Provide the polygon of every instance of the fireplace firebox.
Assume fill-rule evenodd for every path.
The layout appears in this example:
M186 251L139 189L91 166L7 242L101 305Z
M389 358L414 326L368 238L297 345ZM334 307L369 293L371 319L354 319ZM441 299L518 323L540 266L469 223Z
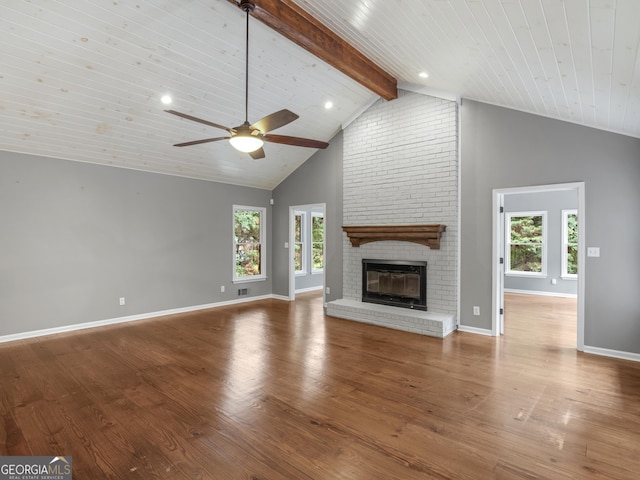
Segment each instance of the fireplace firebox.
M362 301L427 311L426 297L427 293L427 261L419 261L385 260L373 259L362 259Z

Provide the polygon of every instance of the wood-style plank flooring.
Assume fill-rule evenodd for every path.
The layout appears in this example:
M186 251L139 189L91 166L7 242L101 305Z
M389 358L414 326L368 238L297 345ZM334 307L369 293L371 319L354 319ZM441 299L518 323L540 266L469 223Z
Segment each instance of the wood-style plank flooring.
M457 332L442 340L323 316L320 296L306 293L293 302L268 300L0 345L0 455L72 455L74 479L289 479L640 479L640 364L576 352L575 348L575 300L539 297L535 308L531 296L509 295L506 306L506 336L495 338Z

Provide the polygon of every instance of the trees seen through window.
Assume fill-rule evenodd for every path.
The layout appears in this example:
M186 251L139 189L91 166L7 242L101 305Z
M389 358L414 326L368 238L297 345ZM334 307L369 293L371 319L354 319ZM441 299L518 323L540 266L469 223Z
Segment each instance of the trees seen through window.
M264 242L264 220L266 213L265 208L251 207L244 207L234 206L234 251L235 257L234 280L238 281L263 278L265 277L263 248Z

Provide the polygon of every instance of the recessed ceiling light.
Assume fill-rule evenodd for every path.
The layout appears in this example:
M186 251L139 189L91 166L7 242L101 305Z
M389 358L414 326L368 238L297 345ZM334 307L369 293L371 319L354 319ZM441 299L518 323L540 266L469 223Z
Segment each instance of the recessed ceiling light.
M420 72L419 75L419 77L424 78L428 78L429 76L430 75L426 72Z
M327 101L324 106L325 106L325 109L331 109L333 106L333 102L331 101Z
M161 97L161 102L166 105L171 104L172 102L172 97L168 94Z

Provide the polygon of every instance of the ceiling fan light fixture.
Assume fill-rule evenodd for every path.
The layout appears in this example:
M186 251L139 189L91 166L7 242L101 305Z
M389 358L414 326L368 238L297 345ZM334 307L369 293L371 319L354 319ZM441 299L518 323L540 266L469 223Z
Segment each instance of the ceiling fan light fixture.
M254 152L263 146L264 142L261 138L250 134L239 134L231 137L229 141L233 147L239 151L246 153Z

